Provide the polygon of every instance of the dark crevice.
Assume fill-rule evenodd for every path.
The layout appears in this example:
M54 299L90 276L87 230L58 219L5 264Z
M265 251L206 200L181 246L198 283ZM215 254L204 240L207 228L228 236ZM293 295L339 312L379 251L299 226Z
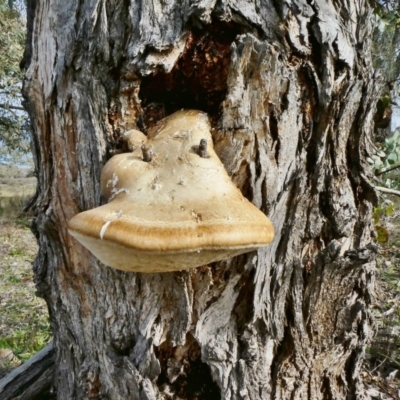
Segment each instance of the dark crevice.
M325 375L322 379L321 392L323 396L323 400L329 400L334 398L334 397L331 391L330 382L329 378L326 376Z
M349 69L348 68L347 64L343 61L339 59L335 61L334 65L335 77L335 81L345 70Z
M238 10L231 9L232 21L238 25L242 27L242 33L246 32L250 33L255 36L258 40L263 41L267 39L267 33L260 24L256 23Z
M135 341L133 337L122 337L122 335L116 339L111 338L111 342L110 344L112 348L116 355L121 356L129 356L130 353L135 344Z
M306 164L307 176L310 181L313 178L317 161L318 153L318 141L320 137L321 127L321 121L319 121L319 99L317 77L315 76L315 72L310 64L306 62L298 69L299 82L302 88L302 101L303 127L304 125L302 140L307 153Z
M244 197L246 197L250 202L254 196L254 189L251 182L249 178L252 174L249 163L247 161L243 160L236 172L232 176L231 178L240 189ZM256 165L259 164L259 156L258 151L255 156L255 161Z
M276 398L276 389L281 385L280 369L285 362L290 364L291 362L289 359L294 352L295 347L293 341L291 331L291 327L287 324L284 331L284 335L282 339L277 347L275 352L276 356L274 360L271 365L271 381L272 385L271 392L271 398ZM293 316L290 309L286 308L286 316L288 321L293 321Z
M335 150L332 135L332 131L330 130L328 134L327 141L327 154L329 154L330 159L330 163L332 167L332 171L335 176L339 175L338 174L337 166L336 163Z
M341 386L348 385L350 390L348 391L351 393L356 393L357 386L357 382L355 382L354 377L354 372L358 370L357 361L362 356L361 352L362 353L361 349L357 349L352 352L350 356L346 361L345 372L346 380L345 384L341 384ZM359 337L364 339L363 330L362 324L358 324L358 330L357 334Z
M296 217L296 212L298 203L297 200L297 196L299 192L299 187L300 181L295 179L292 186L291 186L287 201L287 210L291 212L286 212L285 220L282 226L281 234L279 243L277 247L275 260L279 260L281 257L284 259L289 239L288 234L291 230L293 221Z
M284 18L284 8L286 5L280 0L272 0L272 5L275 9L281 20L285 19Z
M161 70L142 78L139 96L141 100L143 111L141 123L144 129L148 129L161 118L183 108L188 109L197 109L208 113L211 119L218 119L221 109L221 104L227 94L227 81L231 57L231 44L239 34L243 33L244 28L234 22L222 22L214 19L210 25L202 25L198 23L192 27L188 35L185 48L171 72L167 73Z
M363 184L364 180L360 178L360 170L362 170L359 154L360 143L359 126L360 122L365 114L364 110L363 101L361 101L350 129L349 138L346 147L346 156L347 164L349 167L348 174L348 178L351 184L354 196L356 207L358 207L360 203L359 192L359 185L362 184L365 197L366 198L373 203L376 198L372 189L368 186ZM366 98L366 92L367 90L364 86L363 90L362 99Z
M333 239L332 234L333 230L332 221L333 218L332 211L329 200L330 200L330 194L328 188L329 186L327 181L325 185L326 190L319 193L319 209L321 213L325 218L325 222L321 234L321 240L325 243L329 243Z
M313 130L312 135L306 146L307 155L306 164L307 175L308 179L312 179L314 175L315 169L317 162L317 154L318 133L318 129L317 125L313 125Z
M273 105L271 104L270 103L269 114L269 128L271 136L273 140L273 146L275 146L275 159L278 166L279 164L279 153L281 144L280 141L279 137L278 120L276 115L276 111Z
M282 196L292 185L296 183L298 186L299 184L300 183L295 181L299 180L302 170L299 168L292 170L292 164L296 161L292 161L288 167L286 173L284 180L284 184L281 191L278 193L277 200L275 201L279 202Z
M304 62L302 67L299 71L299 81L304 84L301 86L304 87L307 95L307 98L311 106L310 112L314 120L318 121L318 116L319 118L317 107L319 103L319 94L318 81L319 79L312 67L308 62Z
M323 45L322 47L313 33L312 32L309 36L309 41L311 45L311 49L312 63L320 80L322 79L322 68L324 68L325 64L323 57L322 51L323 49ZM316 18L316 16L313 16L310 21L309 26L311 28L314 24L317 25Z
M240 280L237 285L240 286L239 293L235 302L235 306L233 308L233 313L236 317L235 319L238 326L239 331L239 335L243 332L244 328L251 322L253 314L253 306L255 285L254 281L255 269L248 271L242 271ZM245 262L242 262L241 265L245 265Z
M281 113L288 110L289 104L288 95L290 87L290 80L287 85L286 89L282 96L281 101Z
M360 143L359 124L364 118L364 116L368 114L369 110L364 108L364 104L368 103L362 100L360 104L350 129L349 138L346 147L346 159L348 167L348 172L347 176L351 185L356 208L361 216L365 212L366 202L376 206L378 199L376 193L369 183L362 175L363 171L363 167L360 160ZM354 229L354 237L356 238L355 247L359 246L358 242L362 236L362 232L367 228L366 226L367 222L361 219L357 219ZM362 99L368 98L367 87L363 87Z
M184 347L173 347L167 342L162 343L159 347L154 347L155 354L160 363L161 371L156 384L163 390L168 388L168 390L171 394L171 398L180 398L188 400L220 400L221 396L219 387L212 379L210 367L201 360L201 349L199 345L192 335L188 333Z
M340 59L339 56L339 50L338 45L336 39L334 42L333 40L332 46L336 54L336 58L334 64L335 80L341 75L343 71L344 71L349 68L348 67L347 63Z
M266 215L270 215L272 207L272 202L273 200L268 196L268 192L267 177L265 177L262 181L261 187L261 191L262 199L260 210L266 214ZM280 198L286 189L287 190L288 185L286 186L283 189L279 194ZM276 201L279 202L278 198Z

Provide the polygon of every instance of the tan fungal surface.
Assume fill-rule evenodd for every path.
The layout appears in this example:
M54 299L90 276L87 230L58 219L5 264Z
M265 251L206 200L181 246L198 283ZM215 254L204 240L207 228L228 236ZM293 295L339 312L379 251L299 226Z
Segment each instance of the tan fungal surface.
M208 118L204 112L190 110L177 112L159 122L149 140L135 132L133 151L112 157L103 169L101 179L102 190L109 203L100 207L80 213L69 221L69 232L106 265L122 270L145 272L158 272L180 270L199 266L254 250L271 242L274 235L273 226L266 216L244 197L231 180L214 151ZM202 138L207 142L206 157L200 157L199 145ZM151 154L151 161L145 162L144 149Z

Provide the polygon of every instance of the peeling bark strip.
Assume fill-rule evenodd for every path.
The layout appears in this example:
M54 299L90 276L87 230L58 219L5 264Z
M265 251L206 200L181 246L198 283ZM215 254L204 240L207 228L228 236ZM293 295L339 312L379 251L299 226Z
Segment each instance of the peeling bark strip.
M39 2L30 0L29 10L34 10L25 60L27 70L24 90L33 126L33 143L39 183L34 227L41 249L34 266L38 292L47 300L51 315L56 353L56 387L59 399L325 399L365 398L359 372L365 348L371 335L370 296L374 281L373 251L368 246L371 240L373 191L368 183L365 156L373 125L373 106L378 90L369 57L371 12L366 0L315 0L195 2L163 1L48 0ZM99 171L113 153L124 150L124 133L132 129L145 130L151 138L154 123L179 108L198 108L211 114L216 151L241 191L272 219L277 232L273 244L254 253L187 272L147 275L120 272L104 267L67 234L65 222L78 212L101 205Z

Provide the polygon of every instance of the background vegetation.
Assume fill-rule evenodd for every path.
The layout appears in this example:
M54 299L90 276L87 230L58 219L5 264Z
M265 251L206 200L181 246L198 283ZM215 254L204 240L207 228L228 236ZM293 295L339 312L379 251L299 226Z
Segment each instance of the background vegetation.
M35 193L36 179L27 175L33 176L29 154L29 143L27 115L22 106L21 90L23 74L19 66L23 55L26 33L25 28L24 3L0 0L0 72L0 311L0 377L12 368L29 358L51 340L51 336L47 308L43 300L35 296L35 285L33 280L32 263L37 253L37 243L29 228L31 220L30 214L23 211L26 202Z
M36 240L30 229L31 215L23 210L28 199L34 194L36 187L36 177L27 178L26 174L30 170L8 165L0 165L0 322L0 377L12 368L29 358L47 344L51 339L51 334L46 303L35 295L35 286L33 277L32 264L38 250Z
M21 91L23 76L24 72L20 68L20 64L25 46L26 30L26 24L25 7L23 1L4 0L0 0L0 49L2 49L0 59L0 162L4 162L27 161L27 158L23 156L29 152L29 146L28 123L27 114L22 106L22 100Z
M374 219L376 238L380 248L377 263L376 288L373 309L376 325L376 335L370 346L365 367L366 373L365 378L371 385L371 394L379 398L400 399L400 243L400 103L400 2L392 0L386 1L374 1L375 8L376 26L374 34L374 46L372 56L375 68L381 75L384 84L381 98L377 100L377 111L375 119L375 136L368 159L374 177L373 182L379 190L379 200L375 208ZM390 189L392 194L385 193L381 189Z

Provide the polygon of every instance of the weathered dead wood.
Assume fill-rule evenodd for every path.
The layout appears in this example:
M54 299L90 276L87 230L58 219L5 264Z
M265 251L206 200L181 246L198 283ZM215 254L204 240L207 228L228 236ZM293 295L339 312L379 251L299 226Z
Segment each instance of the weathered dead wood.
M54 382L54 376L55 372L54 363L54 352L53 343L51 343L20 366L16 368L0 380L0 400L41 400L50 399L51 395L50 391Z
M394 195L399 196L400 196L400 191L383 187L377 186L371 186L376 190L385 193Z

